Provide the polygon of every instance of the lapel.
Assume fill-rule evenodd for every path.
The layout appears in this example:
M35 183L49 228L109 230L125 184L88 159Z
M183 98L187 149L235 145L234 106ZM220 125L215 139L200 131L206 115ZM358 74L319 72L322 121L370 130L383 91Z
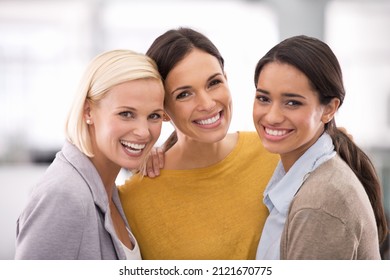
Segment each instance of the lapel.
M125 255L120 241L117 237L112 221L110 210L108 206L108 199L106 191L100 176L95 167L87 156L80 151L77 147L67 141L66 141L62 150L62 154L66 160L70 163L85 181L91 193L94 202L96 206L100 211L104 219L104 228L110 235L118 257L120 259L125 259ZM114 186L113 191L113 199L120 212L127 225L127 221L122 210L117 189Z

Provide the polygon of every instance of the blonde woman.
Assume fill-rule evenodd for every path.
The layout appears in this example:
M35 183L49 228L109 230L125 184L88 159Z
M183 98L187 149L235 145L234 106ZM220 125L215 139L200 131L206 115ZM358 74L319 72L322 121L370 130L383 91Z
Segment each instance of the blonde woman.
M136 241L131 232L122 209L115 184L115 180L122 167L133 170L141 170L146 156L160 135L163 113L164 89L155 63L145 55L126 50L114 50L99 55L92 60L85 73L68 117L66 127L67 141L33 191L29 200L17 223L16 259L141 259L140 252Z

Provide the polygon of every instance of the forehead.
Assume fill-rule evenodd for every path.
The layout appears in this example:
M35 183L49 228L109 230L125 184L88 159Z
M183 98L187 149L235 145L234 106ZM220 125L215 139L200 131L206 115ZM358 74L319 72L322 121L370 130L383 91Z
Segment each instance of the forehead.
M194 49L188 54L179 62L175 66L170 72L167 76L166 81L168 83L174 82L177 83L185 83L196 78L202 79L218 72L222 73L222 69L217 58L205 52L198 49Z
M122 106L128 106L132 104L141 104L141 106L146 106L149 104L163 104L164 92L161 82L158 80L150 78L143 79L139 79L125 82L112 87L101 101L119 104Z
M297 68L289 64L285 63L276 62L272 62L265 65L261 71L258 80L258 87L271 91L274 90L285 92L291 92L311 90L310 82L307 76Z

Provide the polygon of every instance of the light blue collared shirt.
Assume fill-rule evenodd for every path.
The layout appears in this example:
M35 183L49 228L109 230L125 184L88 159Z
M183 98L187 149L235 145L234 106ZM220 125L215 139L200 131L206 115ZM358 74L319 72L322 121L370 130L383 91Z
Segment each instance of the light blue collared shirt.
M280 242L281 236L285 223L291 201L311 172L323 163L336 155L331 137L325 132L294 164L286 174L285 170L280 160L270 181L265 190L263 200L270 213L264 226L257 251L256 259L264 259L269 260L276 259L280 259Z

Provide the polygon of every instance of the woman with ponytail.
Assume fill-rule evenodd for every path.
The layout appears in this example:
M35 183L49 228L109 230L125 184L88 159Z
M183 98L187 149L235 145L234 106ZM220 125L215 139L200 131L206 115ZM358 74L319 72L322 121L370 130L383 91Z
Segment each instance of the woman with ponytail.
M280 161L264 193L263 200L270 212L265 224L257 252L257 259L380 259L380 245L388 234L387 224L382 199L381 186L373 165L367 155L343 132L336 127L334 116L344 100L345 94L340 66L336 57L327 44L315 38L304 36L295 36L281 42L261 58L256 67L254 79L256 88L256 94L253 110L253 118L257 132L266 150L280 155Z

